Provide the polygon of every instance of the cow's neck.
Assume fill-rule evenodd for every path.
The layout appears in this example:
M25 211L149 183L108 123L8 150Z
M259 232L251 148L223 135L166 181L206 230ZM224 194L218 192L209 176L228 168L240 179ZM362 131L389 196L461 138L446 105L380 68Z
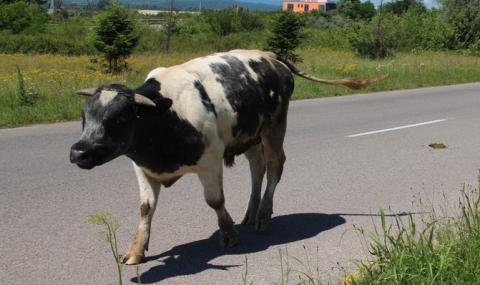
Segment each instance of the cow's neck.
M179 118L174 111L167 111L164 115L146 114L141 114L136 124L136 132L133 144L127 156L131 158L137 165L147 168L156 173L173 173L182 166L188 166L195 165L198 160L203 153L204 147L202 136L193 126L186 121Z

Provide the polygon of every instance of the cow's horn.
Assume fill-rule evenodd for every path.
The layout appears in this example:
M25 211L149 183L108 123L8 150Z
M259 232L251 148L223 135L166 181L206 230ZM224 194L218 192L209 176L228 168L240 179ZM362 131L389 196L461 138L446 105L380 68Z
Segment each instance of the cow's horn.
M147 106L156 107L156 105L153 101L146 97L142 95L135 93L134 96L134 101L138 104Z
M87 89L83 89L76 91L76 94L86 96L93 96L96 92L97 88L85 88Z

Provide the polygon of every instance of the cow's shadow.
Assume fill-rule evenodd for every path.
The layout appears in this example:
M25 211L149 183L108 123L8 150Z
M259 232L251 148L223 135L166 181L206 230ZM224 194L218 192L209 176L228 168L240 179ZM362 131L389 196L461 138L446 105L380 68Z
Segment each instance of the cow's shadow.
M238 255L263 251L267 249L271 246L289 243L313 237L324 231L328 230L345 223L345 219L336 214L303 213L272 217L272 231L268 234L257 234L252 226L237 225L236 228L239 233L240 239L240 244L233 248L223 250L219 245L219 235L218 231L208 238L176 246L169 250L161 254L154 256L146 257L146 262L161 262L141 274L140 278L142 284L147 284L159 282L166 279L177 276L189 275L201 272L208 269L213 269L226 270L230 267L242 266L241 264L233 265L215 265L208 263L212 260L220 256L227 255ZM135 277L130 280L138 284L137 278Z

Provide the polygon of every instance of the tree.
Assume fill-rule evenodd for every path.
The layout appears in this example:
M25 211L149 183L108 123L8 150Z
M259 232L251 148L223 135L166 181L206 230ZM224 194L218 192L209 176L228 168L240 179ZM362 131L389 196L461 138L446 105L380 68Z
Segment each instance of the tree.
M365 19L371 19L376 13L374 5L370 1L364 2L360 2L360 0L340 0L337 10L339 13L349 18L354 20Z
M386 21L390 17L396 17L395 15L388 13L384 13L382 8L383 0L380 1L379 12L372 20L367 23L358 23L354 28L354 32L349 37L350 44L359 56L372 59L381 59L392 55L392 49L394 41L392 39L391 31L387 28Z
M458 47L463 48L468 48L480 40L480 1L464 0L442 0L441 4L447 20L454 28L454 36Z
M129 56L137 44L139 37L134 16L124 8L118 5L111 5L103 12L98 16L94 34L93 43L96 49L104 54L104 58L108 63L108 72L120 72L126 65L125 59Z
M36 31L41 31L44 29L45 25L48 20L48 16L46 12L43 8L36 4L31 4L22 1L18 1L10 4L4 4L0 5L0 30L4 29L9 30L14 33L19 33L25 30Z
M262 21L258 15L240 7L232 7L232 8L220 10L221 11L208 11L202 12L207 22L211 28L214 33L220 36L225 36L232 33L243 31L249 32L263 27Z
M272 35L268 39L268 49L274 52L278 55L284 58L295 62L300 60L299 56L293 52L305 37L303 29L306 24L305 18L303 16L290 12L283 12L274 24Z
M29 2L33 4L43 5L47 3L50 0L29 0L31 1L25 0L0 0L0 4L9 4L17 2Z
M103 10L107 8L108 6L112 4L112 1L110 0L99 0L96 5L99 10Z
M171 38L174 30L175 24L174 5L174 0L169 0L169 10L168 17L166 25L165 42L164 51L165 53L169 53L170 49Z
M426 12L426 8L424 4L422 2L415 0L394 0L396 1L389 2L384 4L383 6L384 12L388 12L396 14L402 14L406 12L407 10L412 9L416 9L417 12Z

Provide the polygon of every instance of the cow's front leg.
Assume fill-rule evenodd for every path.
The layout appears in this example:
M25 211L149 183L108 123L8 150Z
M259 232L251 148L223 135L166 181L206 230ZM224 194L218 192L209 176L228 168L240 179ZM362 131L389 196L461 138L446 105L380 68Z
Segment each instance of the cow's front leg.
M217 215L220 234L220 241L222 246L232 247L238 243L238 235L234 227L234 223L231 217L225 207L225 202L223 190L223 175L222 156L217 156L219 157L208 159L207 163L203 164L198 172L198 176L204 188L204 196L207 203L210 207L214 209Z
M145 254L145 250L148 250L151 222L154 213L161 184L145 175L144 171L134 163L134 168L138 181L140 193L140 221L136 233L123 258L124 264L132 265L140 263Z

